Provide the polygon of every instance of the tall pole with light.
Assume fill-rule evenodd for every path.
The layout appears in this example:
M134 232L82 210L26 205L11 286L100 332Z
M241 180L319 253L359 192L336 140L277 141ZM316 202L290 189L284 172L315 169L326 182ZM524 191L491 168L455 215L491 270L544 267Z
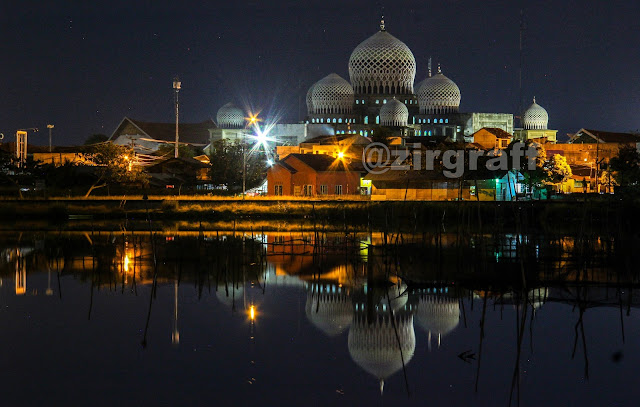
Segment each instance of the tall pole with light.
M49 153L53 152L52 151L52 130L54 127L54 125L52 124L47 124L47 128L49 131Z
M178 95L181 88L181 82L177 76L173 79L173 87L175 94L175 117L176 121L175 130L175 141L174 158L178 158L179 134L179 100Z

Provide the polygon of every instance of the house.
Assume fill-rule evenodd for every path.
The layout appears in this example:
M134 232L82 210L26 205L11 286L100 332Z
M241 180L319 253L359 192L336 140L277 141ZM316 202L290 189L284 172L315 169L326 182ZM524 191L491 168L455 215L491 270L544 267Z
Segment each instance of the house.
M35 161L45 164L52 164L58 167L68 163L75 164L91 164L86 155L87 148L84 146L53 146L50 151L48 146L27 145L27 156L32 158ZM10 142L8 143L0 144L0 150L4 151L14 156L16 153L16 142Z
M434 201L461 200L472 200L491 201L496 200L496 182L493 177L475 180L469 179L464 180L446 177L439 171L401 171L392 169L382 174L369 173L361 181L370 187L371 200L411 200Z
M176 129L175 123L160 123L144 122L125 117L110 136L109 140L116 144L132 146L137 154L147 154L156 152L161 145L170 143L171 144L175 143ZM203 148L208 144L211 137L211 132L217 128L215 124L211 119L200 123L179 123L178 131L179 137L179 143L182 145L188 145L199 148Z
M573 134L569 134L570 138L569 143L574 144L613 143L621 145L640 145L640 134L611 132L583 128Z
M209 169L210 164L194 158L175 158L173 157L161 160L144 168L150 176L150 185L163 188L178 188L181 186L195 186L207 183L210 179Z
M360 195L360 170L358 166L359 162L353 162L344 158L336 158L323 154L306 154L292 153L275 163L267 172L268 196L314 196L337 195Z
M513 135L499 128L490 128L486 127L479 130L472 135L473 143L485 150L500 149L506 149L513 139Z

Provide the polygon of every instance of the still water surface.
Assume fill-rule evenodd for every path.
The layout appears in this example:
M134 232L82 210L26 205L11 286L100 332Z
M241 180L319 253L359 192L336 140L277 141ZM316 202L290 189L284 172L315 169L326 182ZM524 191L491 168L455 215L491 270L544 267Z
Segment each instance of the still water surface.
M637 274L621 258L620 248L611 239L558 236L403 236L399 238L378 233L358 234L273 233L261 235L221 232L147 234L122 232L1 233L0 240L0 324L1 336L0 405L189 406L299 405L504 406L634 406L640 404L640 293Z

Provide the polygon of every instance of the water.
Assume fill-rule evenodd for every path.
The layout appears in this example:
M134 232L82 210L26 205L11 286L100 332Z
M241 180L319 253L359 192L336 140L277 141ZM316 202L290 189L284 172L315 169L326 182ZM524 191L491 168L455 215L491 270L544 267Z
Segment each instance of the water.
M448 235L395 236L382 233L361 234L176 232L150 233L114 232L3 232L0 236L0 343L2 366L0 373L0 405L152 405L259 405L554 406L633 406L639 403L640 290L634 265L637 254L623 255L626 243L602 236Z

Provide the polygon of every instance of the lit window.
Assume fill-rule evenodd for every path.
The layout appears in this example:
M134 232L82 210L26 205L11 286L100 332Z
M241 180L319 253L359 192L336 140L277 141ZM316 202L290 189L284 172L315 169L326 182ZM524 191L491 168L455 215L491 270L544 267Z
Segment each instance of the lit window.
M359 100L356 100L356 104L359 104Z
M335 195L342 195L343 190L342 185L335 185Z
M376 104L379 104L379 100L376 100Z
M445 123L448 123L449 122L448 119L445 119Z
M443 123L443 119L440 119L440 123Z
M338 123L342 123L342 118L339 118L338 121Z
M383 104L386 104L387 102L387 101L385 98L383 101Z
M365 104L365 100L363 98L362 103L363 104Z
M368 124L368 116L365 116L364 119L364 124Z
M429 123L431 123L430 119L427 119L427 123L431 124Z
M428 132L429 137L430 136L432 135L432 131L430 129Z
M376 124L380 124L380 117L378 116L376 116Z

